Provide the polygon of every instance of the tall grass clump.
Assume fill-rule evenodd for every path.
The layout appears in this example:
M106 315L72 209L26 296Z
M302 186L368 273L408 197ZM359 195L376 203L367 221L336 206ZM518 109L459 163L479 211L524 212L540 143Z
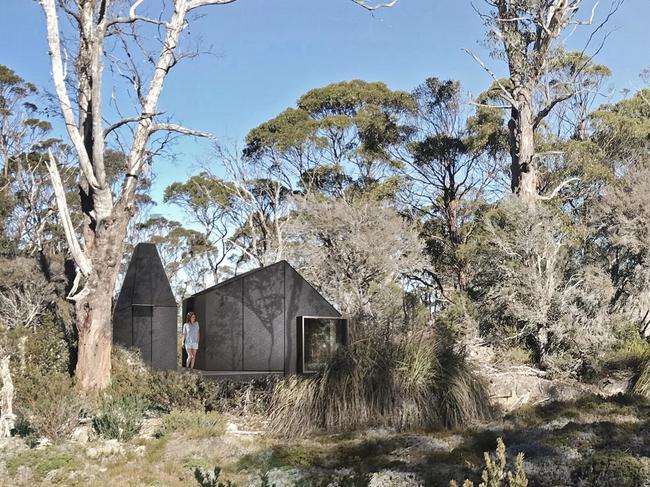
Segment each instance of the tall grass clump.
M638 379L637 379L632 391L635 394L641 395L650 400L650 358L648 358L642 366Z
M272 430L279 435L298 436L317 431L343 431L375 426L393 427L398 430L430 430L441 426L453 427L490 417L491 413L486 388L473 372L461 354L453 349L451 341L443 331L425 331L412 334L398 341L377 337L360 340L337 353L322 371L311 377L292 376L277 384L272 395L270 421Z

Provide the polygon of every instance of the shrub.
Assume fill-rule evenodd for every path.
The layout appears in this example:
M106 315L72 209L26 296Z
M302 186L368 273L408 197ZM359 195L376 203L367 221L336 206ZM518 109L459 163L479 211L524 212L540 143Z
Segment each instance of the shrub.
M430 430L440 426L455 426L490 417L489 401L486 389L460 354L452 349L450 340L441 329L435 334L430 331L413 334L397 343L378 338L358 342L336 354L323 370L313 377L290 377L278 383L273 393L270 418L272 430L281 435L292 436L303 435L317 430L338 431L373 426L387 426L402 430L424 429Z
M647 480L650 475L650 461L645 457L632 454L627 451L612 450L601 452L597 452L591 457L586 459L578 465L577 469L572 474L573 485L589 485L606 486L629 487L647 485Z
M150 379L150 389L147 395L154 407L166 412L176 409L213 410L217 387L214 382L206 379L196 374L180 373L172 371L153 372Z
M222 415L215 412L211 412L180 410L174 410L162 418L162 423L160 431L161 434L167 434L175 432L181 432L187 437L193 439L221 436L225 431L225 421Z
M151 371L144 363L138 350L126 349L120 346L114 346L111 359L111 384L108 393L116 397L123 396L136 396L145 397L151 393Z
M630 323L623 328L617 338L617 344L608 354L606 358L606 365L610 368L616 369L619 368L625 368L640 369L647 360L650 359L650 343L642 336L636 323Z
M479 271L472 284L471 294L479 300L479 322L481 334L490 340L493 345L503 349L510 348L513 344L527 347L532 351L536 364L554 371L578 376L596 360L601 359L616 342L616 332L623 324L622 315L611 310L614 289L610 278L604 270L590 262L581 248L572 239L571 231L552 208L541 205L530 208L514 200L505 200L483 217L474 265Z
M16 381L17 387L16 410L18 415L22 419L23 431L32 430L38 437L45 437L54 442L60 441L68 436L79 423L79 419L83 412L83 401L74 389L72 380L66 373L56 372L45 375L38 369L30 366L19 377Z
M270 377L259 378L244 382L240 381L222 380L214 383L216 390L212 407L216 410L233 414L245 415L250 414L267 414L270 406L272 394L275 384L278 380L276 377L268 376Z
M527 487L528 481L524 469L524 457L522 453L518 454L515 461L515 472L507 470L506 453L505 445L502 439L498 437L496 451L494 459L488 452L483 453L486 467L483 471L482 476L482 481L478 487ZM473 481L465 480L462 487L474 487ZM450 483L450 487L458 487L457 481L453 480Z
M219 467L215 467L213 472L205 471L199 468L195 468L194 475L196 480L201 487L235 487L235 484L227 480L226 483L219 481L221 470Z
M213 382L195 374L180 373L175 371L153 371L146 366L142 360L138 351L125 349L121 347L114 347L112 362L112 381L108 393L114 397L129 396L145 398L149 403L150 407L166 412L176 409L190 409L205 410L213 409L216 395L216 387Z
M25 338L24 356L21 360L30 365L41 370L42 374L49 374L53 372L70 373L70 361L69 346L61 324L57 322L56 316L52 313L48 313L41 320L40 324L33 331L24 329L23 331Z
M122 396L118 397L106 396L102 400L101 411L94 419L93 425L98 434L104 438L111 439L117 439L121 441L126 441L134 437L141 430L145 410L148 404L146 400L141 397L135 396Z
M45 449L27 450L20 451L9 457L5 461L7 471L12 477L17 474L19 467L26 467L30 468L33 475L33 480L40 484L43 480L50 472L57 471L58 475L50 480L49 484L60 482L64 480L70 472L83 470L83 465L76 455L69 453L61 453L54 451L50 448L43 448Z

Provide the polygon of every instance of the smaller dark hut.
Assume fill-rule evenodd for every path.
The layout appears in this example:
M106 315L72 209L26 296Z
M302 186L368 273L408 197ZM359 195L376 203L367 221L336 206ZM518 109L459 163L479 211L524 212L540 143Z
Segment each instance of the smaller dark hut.
M197 355L196 368L214 375L237 375L309 373L318 370L337 347L347 343L347 322L335 308L285 260L256 269L229 279L183 300L183 316L190 311L195 312L200 325L200 345Z
M155 245L150 243L140 243L135 248L118 298L113 313L113 342L129 348L138 348L141 352L143 360L154 369L177 369L177 305L169 282Z

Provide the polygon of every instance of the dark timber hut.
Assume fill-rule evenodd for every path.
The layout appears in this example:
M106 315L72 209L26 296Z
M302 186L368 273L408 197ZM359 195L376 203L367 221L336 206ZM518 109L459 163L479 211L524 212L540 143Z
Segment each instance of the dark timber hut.
M150 243L139 243L135 248L118 298L113 313L113 342L129 348L134 347L140 350L144 361L154 369L175 369L177 365L177 305L169 282L155 245Z
M276 373L281 374L309 372L318 369L337 346L347 344L347 322L341 318L341 314L293 268L285 260L247 272L215 285L184 300L183 305L183 317L190 311L194 311L200 324L200 343L195 365L197 369L218 373L247 375Z

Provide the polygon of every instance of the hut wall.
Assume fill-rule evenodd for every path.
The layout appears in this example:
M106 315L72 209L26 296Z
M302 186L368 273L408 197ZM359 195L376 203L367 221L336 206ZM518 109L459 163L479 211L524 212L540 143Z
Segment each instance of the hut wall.
M284 365L286 373L297 373L298 352L297 335L297 317L304 316L341 317L340 313L311 286L300 274L287 264L285 268L285 286L286 290L285 299L286 315L285 320L285 361Z

